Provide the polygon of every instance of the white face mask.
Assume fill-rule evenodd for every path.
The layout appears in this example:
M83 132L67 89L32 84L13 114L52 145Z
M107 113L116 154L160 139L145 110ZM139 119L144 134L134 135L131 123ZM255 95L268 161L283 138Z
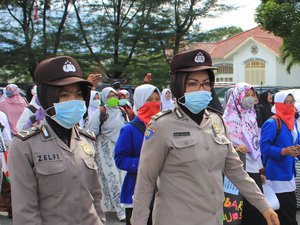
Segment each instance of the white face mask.
M101 103L99 99L95 99L97 100L92 100L91 105L90 106L94 108L98 108L99 107Z

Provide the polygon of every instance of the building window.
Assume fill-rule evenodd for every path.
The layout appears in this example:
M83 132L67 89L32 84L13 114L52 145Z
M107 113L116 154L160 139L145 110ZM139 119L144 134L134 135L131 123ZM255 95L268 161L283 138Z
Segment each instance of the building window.
M254 60L255 61L250 61L245 64L245 82L246 82L252 85L261 85L265 84L265 62Z
M218 65L213 65L218 68L218 71L217 69L216 74L233 74L233 64L216 64Z

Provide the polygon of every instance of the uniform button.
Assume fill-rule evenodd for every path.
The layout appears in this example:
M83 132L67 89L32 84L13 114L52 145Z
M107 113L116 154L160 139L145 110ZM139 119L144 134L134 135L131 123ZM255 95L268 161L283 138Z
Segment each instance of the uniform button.
M208 151L209 149L208 145L207 147L206 145L205 150Z
M132 164L132 167L135 167L135 164Z
M211 173L213 171L209 169L208 172Z
M215 193L215 191L212 191L211 194L214 195Z
M216 216L216 212L212 212L212 215L215 216Z

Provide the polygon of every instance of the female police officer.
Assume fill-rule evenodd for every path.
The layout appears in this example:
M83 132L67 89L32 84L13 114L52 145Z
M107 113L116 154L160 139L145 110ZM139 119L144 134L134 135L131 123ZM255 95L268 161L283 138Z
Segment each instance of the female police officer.
M166 111L154 116L147 128L142 148L135 191L133 213L131 219L133 225L145 225L147 221L150 203L155 184L158 188L153 209L153 225L160 225L168 224L177 225L187 224L192 225L222 225L222 213L224 196L223 191L223 182L222 171L234 183L243 195L256 207L262 212L269 225L279 225L278 218L275 212L271 209L263 195L254 182L242 168L242 164L231 143L226 136L222 118L212 110L207 107L211 99L211 89L214 83L214 75L210 55L206 52L200 49L174 55L171 65L172 72L171 89L177 100L178 106L172 111Z
M15 225L52 225L56 224L63 225L75 224L82 225L101 225L105 223L105 218L101 206L101 192L97 172L97 167L94 160L94 136L79 129L76 125L85 113L89 100L91 84L83 79L80 67L72 57L62 56L44 60L38 64L34 74L38 97L47 117L40 127L20 132L13 141L9 153L9 170L11 178L12 191L13 216Z

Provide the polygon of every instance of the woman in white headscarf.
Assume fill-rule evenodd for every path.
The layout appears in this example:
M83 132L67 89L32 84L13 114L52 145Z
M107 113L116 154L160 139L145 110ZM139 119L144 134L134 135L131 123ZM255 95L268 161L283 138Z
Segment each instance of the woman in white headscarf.
M134 97L134 104L136 107L137 113L135 117L131 122L127 124L121 129L120 133L115 149L115 161L118 168L127 172L122 187L121 196L121 204L125 207L126 211L126 225L131 225L130 220L133 208L133 199L135 183L137 176L137 172L139 163L140 153L144 137L145 129L150 120L151 117L160 111L160 94L159 90L155 86L148 84L138 86L135 90ZM151 225L152 223L151 216L150 214L147 224Z
M115 166L114 157L115 153L114 151L115 145L122 127L128 120L126 113L121 110L118 105L118 96L116 91L110 87L102 89L101 98L105 105L96 110L93 115L88 124L87 129L93 131L97 136L97 146L96 159L98 166L99 173L103 196L103 204L105 212L116 212L119 220L125 220L125 210L120 203L120 196L123 179L123 173Z
M88 111L88 117L91 118L92 118L93 115L100 106L101 104L101 98L99 92L95 91L91 91L89 106Z
M267 120L263 125L261 129L261 135L260 144L267 182L271 187L275 193L280 203L280 208L276 211L279 217L280 223L284 225L287 224L292 225L297 224L296 212L297 208L295 191L296 187L295 182L296 173L295 166L295 157L300 158L300 138L297 125L295 118L295 99L292 93L281 91L275 94L274 101L275 105L272 107L272 111L275 115Z
M161 109L162 111L170 109L172 110L175 107L174 102L172 99L172 94L170 90L170 89L165 88L167 89L163 89L161 96L161 106L162 104L161 108L163 109Z

